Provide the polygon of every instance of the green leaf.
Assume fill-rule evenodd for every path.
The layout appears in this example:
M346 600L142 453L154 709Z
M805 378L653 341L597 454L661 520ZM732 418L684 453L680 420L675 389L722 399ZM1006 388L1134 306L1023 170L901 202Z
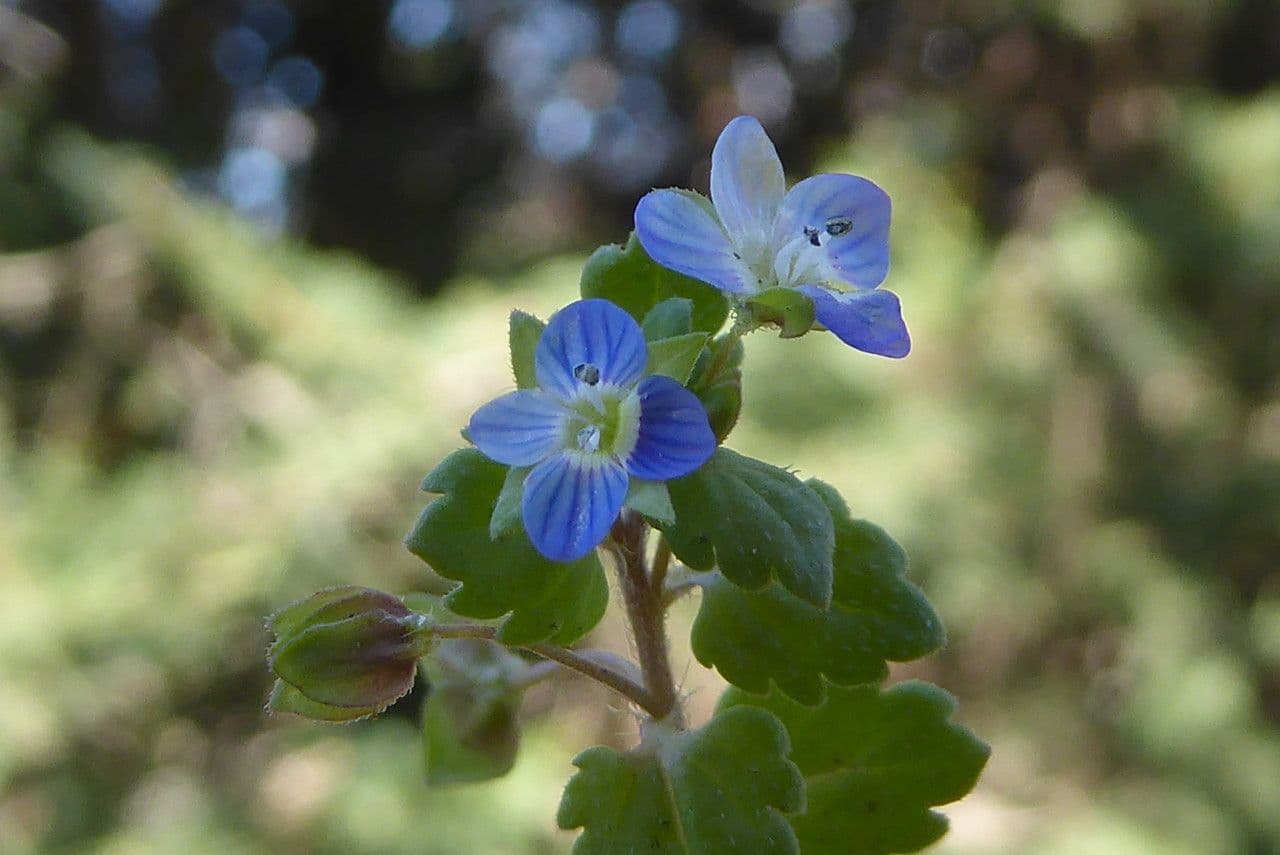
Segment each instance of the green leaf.
M881 529L865 521L851 519L840 497L822 482L809 481L832 512L835 534L833 594L831 607L825 611L790 594L775 583L757 591L747 591L726 581L719 573L698 580L704 591L692 632L692 650L701 664L716 668L727 681L745 690L761 694L769 692L771 680L790 698L811 706L823 701L823 677L840 686L883 681L888 675L887 661L909 661L931 653L946 642L942 625L923 593L905 578L906 558L901 548Z
M753 295L746 303L757 322L776 324L780 329L780 338L794 338L802 335L811 329L816 319L814 303L811 298L794 288L774 287Z
M512 369L517 387L521 389L537 388L534 366L534 357L537 344L545 327L544 323L534 316L518 310L513 310L509 320L509 339Z
M705 466L688 476L667 482L677 521L664 529L675 555L694 570L709 570L718 564L723 577L748 590L762 589L775 577L791 593L825 609L832 596L834 533L830 511L818 495L791 473L721 447Z
M526 662L497 643L476 639L442 640L424 666L430 678L431 691L423 710L423 726L428 784L438 785L490 780L504 775L513 767L519 743L518 713L522 689L521 678L531 670Z
M567 645L586 634L601 619L608 602L608 588L599 559L594 553L569 564L550 561L536 551L521 528L490 539L489 526L506 476L506 467L491 461L476 449L462 449L451 454L424 480L422 489L446 494L427 506L405 541L410 551L428 563L440 575L463 583L447 596L444 604L456 614L485 619L511 614L498 629L498 640L511 646L548 640Z
M633 233L625 246L605 245L596 250L584 266L580 287L582 297L608 299L623 308L640 323L657 304L673 297L683 297L692 301L692 330L714 333L722 327L728 314L728 301L719 291L707 284L663 268L650 259Z
M352 707L340 707L319 703L308 698L296 688L280 679L276 679L266 707L271 713L286 713L317 721L331 723L347 723L370 717L381 711L386 706Z
M672 506L669 492L665 482L650 481L631 477L624 506L640 513L652 520L668 525L675 521L675 512Z
M804 796L798 769L784 757L788 749L787 735L775 717L762 710L743 707L718 714L701 730L663 735L657 742L651 738L634 750L623 754L604 746L588 749L574 760L579 769L565 789L556 821L563 829L584 828L573 849L574 855L614 855L618 853L671 853L707 855L736 852L764 855L799 852L794 834L783 814L803 808Z
M642 328L646 341L650 342L658 340L687 334L693 331L692 322L693 302L686 298L673 297L659 303L645 315Z
M490 540L496 539L503 534L516 530L523 530L522 507L523 485L531 467L511 467L507 471L489 523Z
M664 375L672 378L683 385L688 379L702 351L708 336L703 331L661 339L649 343L647 373Z
M973 788L991 750L968 730L947 720L955 709L955 700L940 688L914 680L881 692L880 687L830 688L825 703L817 708L802 707L776 692L763 699L730 687L720 701L720 711L753 707L769 709L784 723L792 741L790 756L806 777L807 810L791 819L805 855L878 855L916 851L938 840L947 831L947 818L928 808L958 800Z

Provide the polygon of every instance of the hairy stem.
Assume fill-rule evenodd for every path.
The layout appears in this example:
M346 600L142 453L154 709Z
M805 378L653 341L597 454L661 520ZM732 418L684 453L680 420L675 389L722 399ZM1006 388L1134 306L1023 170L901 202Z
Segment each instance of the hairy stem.
M612 529L611 550L617 559L619 580L628 618L634 637L645 687L654 701L655 709L649 711L657 719L668 719L677 726L683 726L682 715L677 702L677 696L669 660L664 624L664 612L661 590L654 587L647 568L644 547L648 527L641 515L625 509Z
M663 591L672 556L671 546L664 535L659 540L653 562L650 586L657 595L661 596Z
M650 691L607 665L569 649L543 643L521 645L521 648L586 676L617 692L657 719L668 715L670 706L664 707ZM478 624L439 624L424 626L423 632L435 638L476 638L496 640L496 631L494 627Z

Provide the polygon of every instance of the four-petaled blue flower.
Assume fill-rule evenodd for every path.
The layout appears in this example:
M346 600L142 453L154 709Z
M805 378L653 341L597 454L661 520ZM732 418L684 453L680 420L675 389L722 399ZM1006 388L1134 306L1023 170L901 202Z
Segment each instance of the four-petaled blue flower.
M603 540L622 508L631 478L662 481L690 474L713 454L717 443L699 399L674 379L658 375L644 377L648 350L641 328L626 312L605 299L588 299L568 305L550 320L535 349L535 375L539 388L514 391L483 406L472 416L467 431L470 440L489 458L510 466L532 466L523 484L522 516L529 538L540 553L555 561L572 561L588 553Z
M795 287L814 301L816 320L853 348L884 356L903 357L911 348L897 295L877 288L887 276L889 264L888 236L891 206L889 196L871 180L846 174L820 174L801 181L787 192L782 166L772 143L755 117L741 116L730 121L718 139L712 155L711 200L689 191L662 188L642 197L635 212L635 232L646 251L658 264L708 283L741 300L770 287Z

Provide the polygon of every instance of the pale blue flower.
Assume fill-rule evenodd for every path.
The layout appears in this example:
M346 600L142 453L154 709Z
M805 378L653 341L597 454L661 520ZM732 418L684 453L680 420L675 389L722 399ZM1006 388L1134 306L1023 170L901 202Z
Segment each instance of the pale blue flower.
M642 198L635 212L635 232L648 254L659 264L712 285L741 301L772 286L797 288L813 300L817 321L853 348L885 356L903 357L911 348L897 295L878 287L886 278L889 265L888 237L891 206L889 196L869 179L845 174L821 174L803 180L787 191L781 162L772 143L756 118L742 115L729 122L718 139L712 155L711 200L691 191L668 189L653 190Z
M700 400L677 381L661 375L644 376L648 348L638 323L609 300L593 299L572 303L551 318L534 351L537 388L514 391L485 405L472 416L466 435L489 458L509 466L532 467L523 484L522 515L527 534L538 551L554 561L572 561L588 553L603 540L624 504L630 478L659 481L685 476L698 468L713 454L717 443Z

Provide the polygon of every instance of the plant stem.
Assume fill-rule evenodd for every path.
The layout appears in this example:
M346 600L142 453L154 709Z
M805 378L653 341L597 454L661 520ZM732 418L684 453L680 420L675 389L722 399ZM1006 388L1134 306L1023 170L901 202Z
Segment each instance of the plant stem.
M661 536L654 557L650 586L657 595L661 598L672 556L672 551L670 545L665 536Z
M582 674L619 693L655 718L662 718L670 712L670 705L665 706L647 689L605 664L581 655L573 650L543 643L519 646L523 649ZM425 624L422 632L436 638L475 638L496 640L496 628L479 624Z
M656 707L649 711L655 719L668 719L677 727L683 727L683 717L677 702L677 696L669 660L664 624L664 613L661 590L654 588L648 572L644 550L648 527L642 516L632 511L624 510L612 528L610 549L618 560L618 575L629 622L634 636L641 671L646 687Z

